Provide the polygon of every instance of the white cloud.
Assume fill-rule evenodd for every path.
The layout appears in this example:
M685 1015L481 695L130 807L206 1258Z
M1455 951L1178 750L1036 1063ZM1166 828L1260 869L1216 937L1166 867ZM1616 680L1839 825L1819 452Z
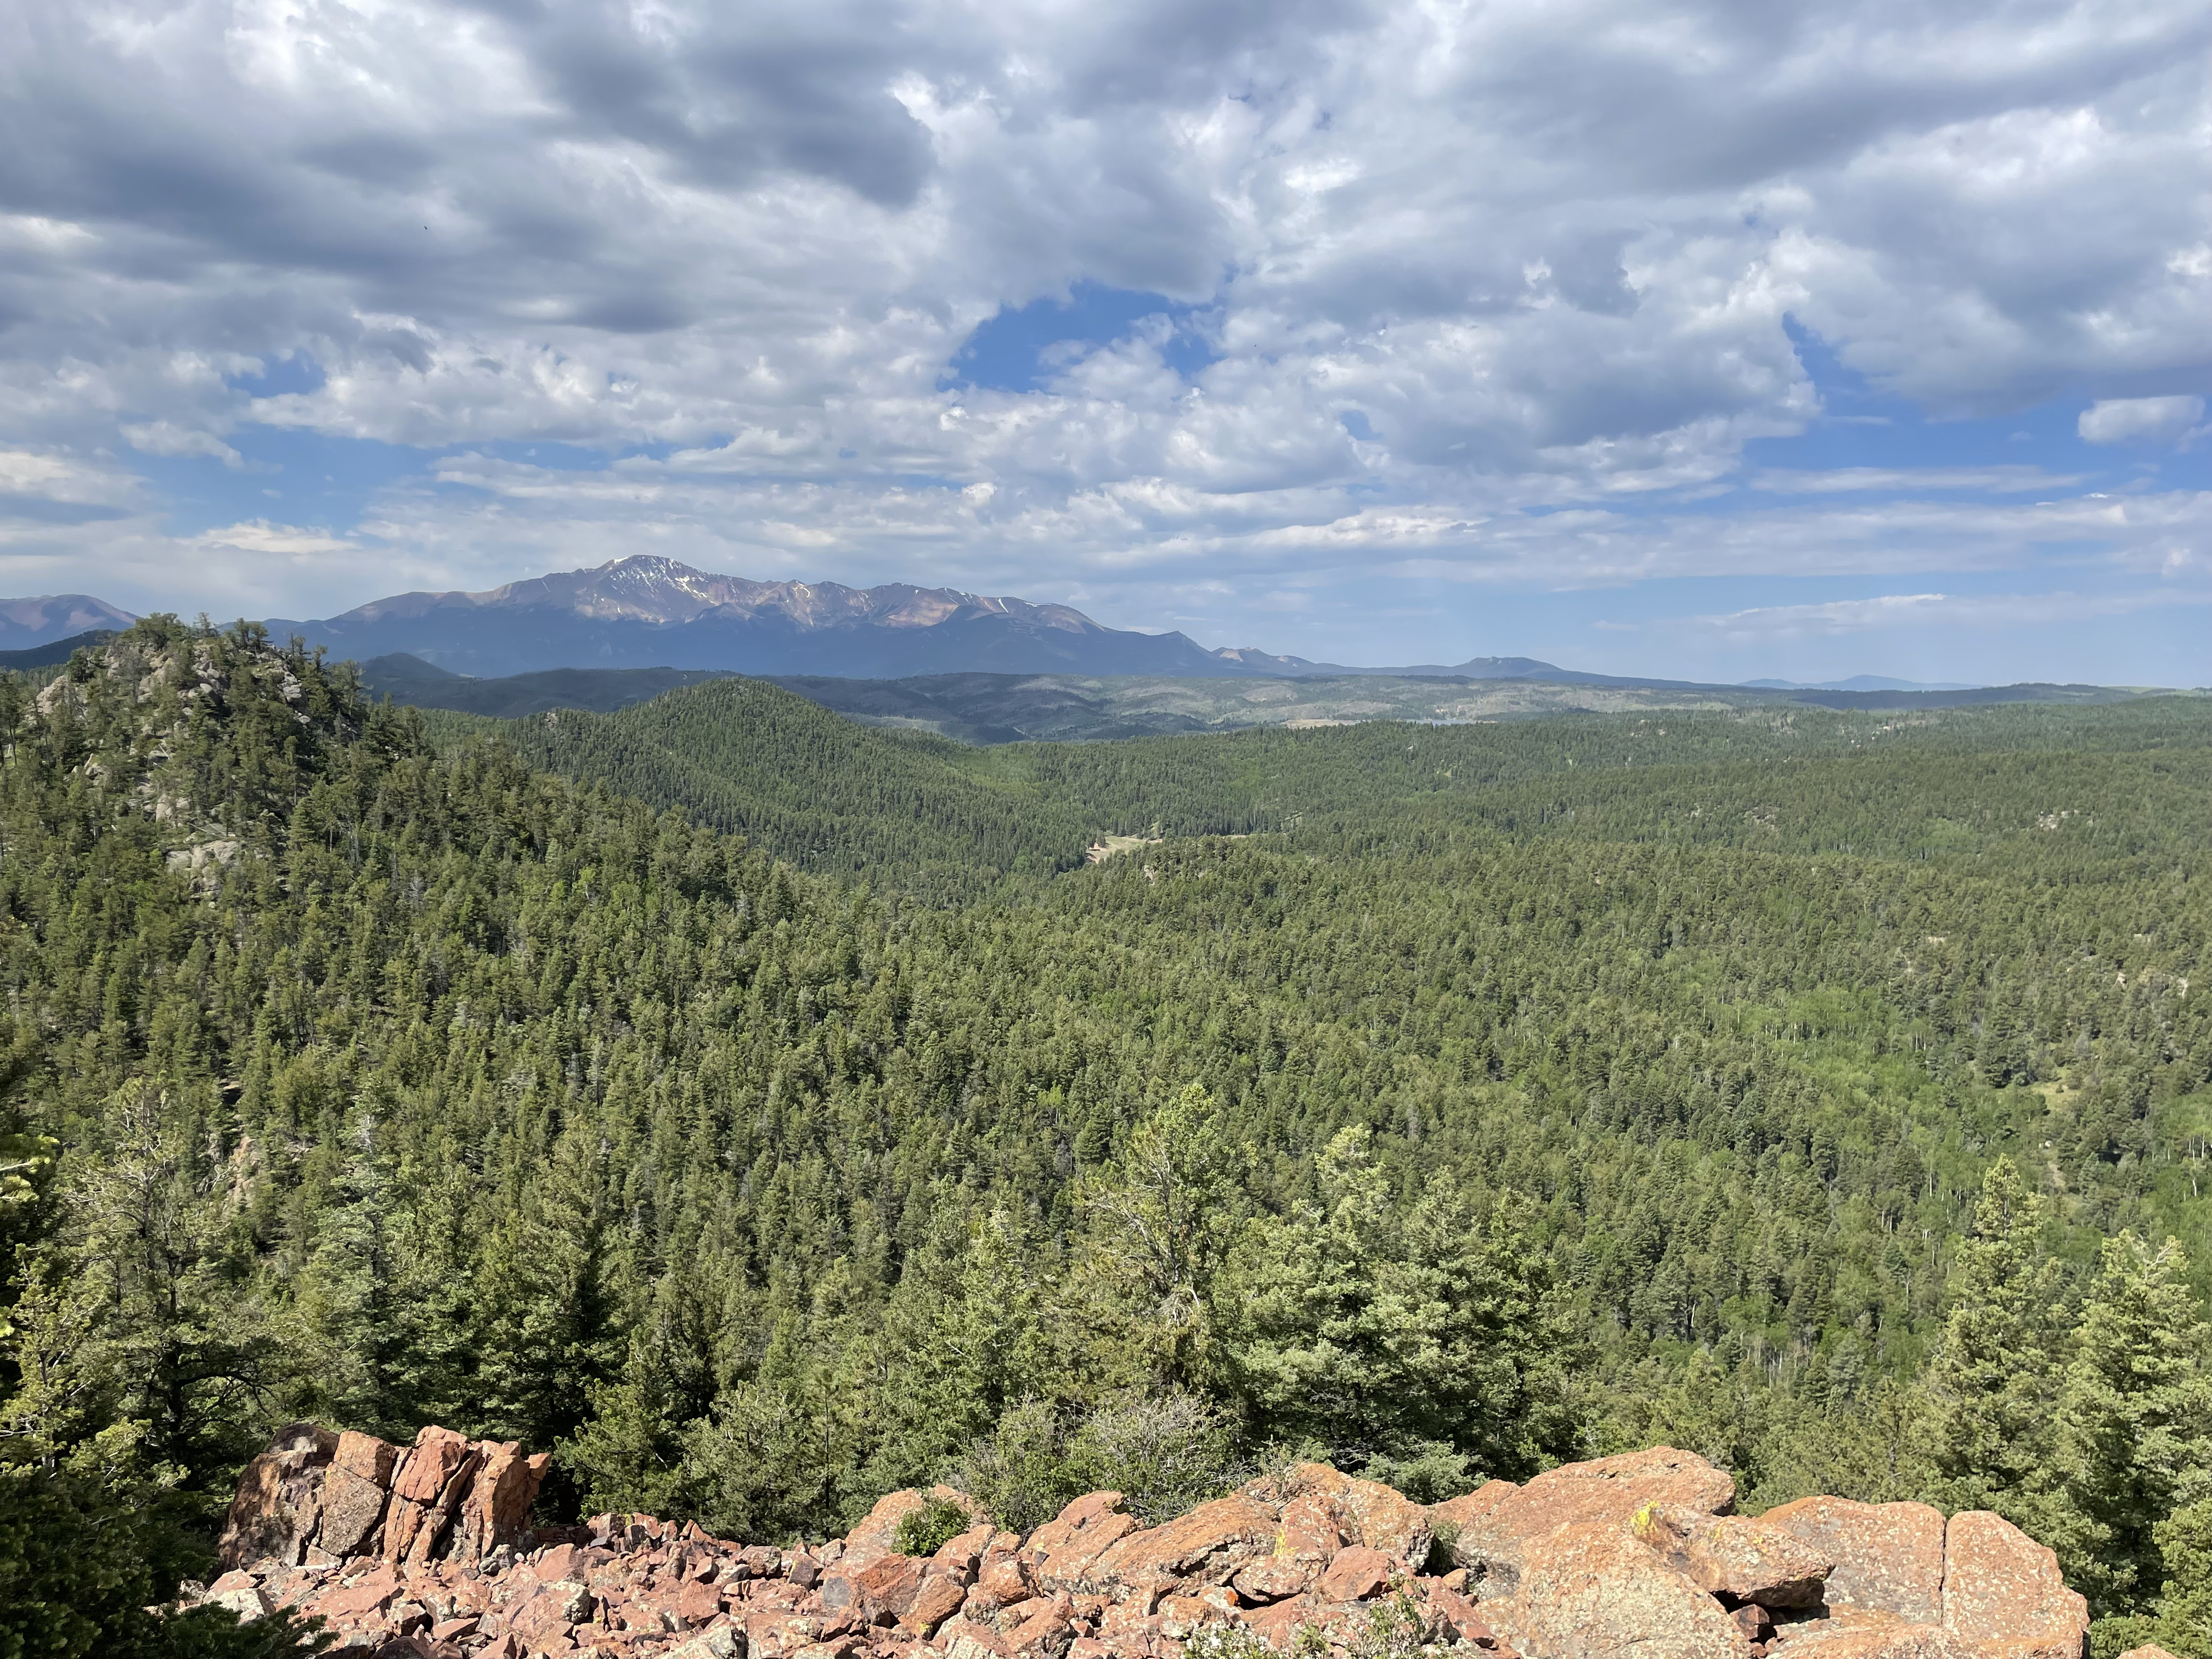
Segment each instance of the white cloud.
M1736 641L1776 641L1882 633L1901 627L1992 628L2032 626L2128 615L2154 607L2212 604L2212 593L2143 591L2095 595L2064 592L2032 594L1955 595L1931 592L1754 608L1724 614L1671 619L1644 626L1669 629L1693 627Z
M2194 394L2100 400L2084 411L2076 422L2080 436L2089 443L2111 444L2136 441L2172 444L2192 435L2191 429L2203 417L2204 399Z
M1784 322L1794 316L1860 373L1942 413L2005 408L2078 386L2094 438L2140 389L2212 364L2212 276L2200 206L2212 184L2212 13L2189 0L1857 0L1811 10L1706 0L1427 6L1404 0L1139 0L1119 7L864 0L793 8L568 0L525 8L402 0L356 7L192 0L157 7L24 0L0 11L0 445L86 456L105 446L239 465L241 424L468 452L440 464L447 486L380 497L357 538L273 526L210 532L240 556L302 561L299 605L331 610L401 583L491 580L647 544L747 573L922 578L1024 591L1103 582L1122 621L1142 621L1209 562L1267 594L1318 569L1430 570L1459 580L1589 583L1708 571L1995 569L2040 549L2167 570L2207 545L2197 506L1871 501L1875 495L2064 493L2075 481L2022 467L1765 472L1755 488L1808 508L1728 515L1685 497L1735 477L1747 441L1800 431L1819 408ZM944 389L951 356L983 319L1089 280L1196 306L1212 365L1179 375L1158 327L1062 363L1036 393ZM580 471L515 465L505 445L653 446L656 456ZM121 533L70 547L137 580Z
M270 555L297 559L340 553L359 554L360 544L322 531L255 520L205 532L191 539L193 545L204 549L227 549L246 553Z
M164 458L204 457L217 459L234 471L245 467L245 459L228 445L208 432L185 428L166 420L149 422L125 424L120 429L125 439L136 451Z

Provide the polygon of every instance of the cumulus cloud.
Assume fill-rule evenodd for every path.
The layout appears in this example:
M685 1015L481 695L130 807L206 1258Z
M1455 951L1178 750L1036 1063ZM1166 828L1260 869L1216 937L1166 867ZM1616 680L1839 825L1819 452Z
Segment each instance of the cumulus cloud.
M2134 441L2174 443L2190 437L2204 414L2204 400L2195 394L2099 400L2080 416L2077 424L2078 434L2089 443L2111 444Z
M436 482L379 497L356 531L222 530L228 548L353 575L327 607L365 597L356 547L450 581L505 576L647 545L755 574L908 576L1025 588L1249 574L1257 594L1325 566L1572 583L1794 560L1820 568L1900 568L1935 556L1976 566L2057 545L2166 567L2203 544L2154 521L2195 505L2027 504L2078 481L2032 468L1759 474L1764 495L1838 499L1834 512L1717 519L1694 499L1737 477L1747 442L1801 432L1820 413L1790 319L1874 385L1943 414L2014 408L2066 387L2094 399L2082 436L2179 439L2135 393L2212 365L2212 268L2199 207L2212 182L2212 13L2188 0L1865 0L1812 10L1707 0L1420 6L1397 0L1146 0L1115 7L942 0L833 0L798 9L576 0L527 7L410 0L355 8L257 0L27 0L0 13L0 445L240 463L247 428L437 451ZM1089 284L1159 295L1179 319L1062 349L1019 391L953 384L956 355L987 319ZM554 441L622 457L582 471L526 465L514 447ZM1877 493L1978 491L1995 507L1852 505Z

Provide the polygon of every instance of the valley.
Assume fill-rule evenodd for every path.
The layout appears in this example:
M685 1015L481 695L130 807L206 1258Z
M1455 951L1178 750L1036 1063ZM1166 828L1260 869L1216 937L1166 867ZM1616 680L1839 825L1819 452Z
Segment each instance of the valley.
M513 721L369 702L351 671L264 640L152 619L57 667L1 680L0 968L8 982L11 1432L70 1491L154 1492L121 1533L143 1561L204 1547L237 1468L279 1422L307 1416L404 1441L427 1424L550 1450L540 1518L647 1510L738 1540L842 1534L887 1492L940 1480L1009 1496L1134 1480L1139 1439L1181 1468L1178 1504L1233 1488L1295 1451L1434 1504L1499 1479L1663 1442L1726 1468L1753 1512L1813 1493L1989 1510L2051 1536L2098 1620L2165 1618L2136 1578L2149 1531L2068 1531L2123 1468L2155 1513L2195 1522L2180 1466L2081 1430L2170 1406L2095 1382L2126 1341L2203 1351L2212 1095L2204 849L2212 843L2212 704L2191 697L1875 712L1773 705L990 745L856 724L775 684L720 677L604 714L548 709ZM2051 1312L1993 1328L2026 1274ZM2014 1426L1999 1458L1976 1426L2000 1409Z

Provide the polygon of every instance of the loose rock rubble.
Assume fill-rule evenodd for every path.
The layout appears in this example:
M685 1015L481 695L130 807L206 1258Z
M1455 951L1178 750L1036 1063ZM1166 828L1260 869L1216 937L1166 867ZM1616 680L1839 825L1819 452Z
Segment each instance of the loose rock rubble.
M1814 1497L1753 1519L1733 1516L1734 1481L1695 1455L1665 1447L1554 1469L1520 1486L1501 1481L1435 1507L1318 1464L1300 1464L1158 1526L1145 1527L1115 1492L1090 1493L1024 1537L997 1527L971 1498L945 1487L890 1494L844 1539L804 1549L728 1540L646 1516L599 1516L582 1527L535 1526L530 1514L548 1459L428 1427L407 1449L303 1423L289 1428L244 1472L222 1542L226 1574L198 1595L252 1618L281 1606L323 1617L338 1635L337 1659L533 1659L588 1652L608 1659L1168 1659L1210 1627L1279 1650L1375 1650L1377 1630L1483 1659L2082 1659L2087 1631L2084 1601L2063 1584L2053 1554L1996 1516ZM901 1521L933 1504L957 1505L973 1523L925 1559L896 1551Z

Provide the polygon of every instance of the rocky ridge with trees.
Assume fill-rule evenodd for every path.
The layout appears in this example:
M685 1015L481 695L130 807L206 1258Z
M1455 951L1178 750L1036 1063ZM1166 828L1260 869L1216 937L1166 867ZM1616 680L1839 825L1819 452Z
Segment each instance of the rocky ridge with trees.
M548 1659L585 1651L618 1659L849 1659L941 1653L951 1659L1163 1659L1274 1652L1371 1656L1442 1651L1543 1659L2082 1659L2089 1630L2086 1601L2063 1583L2054 1553L1995 1514L1812 1496L1753 1519L1734 1515L1734 1480L1695 1455L1665 1447L1551 1469L1522 1485L1500 1480L1434 1506L1320 1463L1293 1462L1150 1527L1117 1492L1085 1493L1026 1534L1000 1527L972 1497L945 1486L888 1494L844 1538L787 1547L730 1542L643 1515L601 1515L580 1526L533 1525L529 1512L546 1460L430 1426L408 1448L305 1423L291 1425L244 1472L222 1542L230 1571L202 1595L252 1621L281 1607L329 1621L343 1659Z

